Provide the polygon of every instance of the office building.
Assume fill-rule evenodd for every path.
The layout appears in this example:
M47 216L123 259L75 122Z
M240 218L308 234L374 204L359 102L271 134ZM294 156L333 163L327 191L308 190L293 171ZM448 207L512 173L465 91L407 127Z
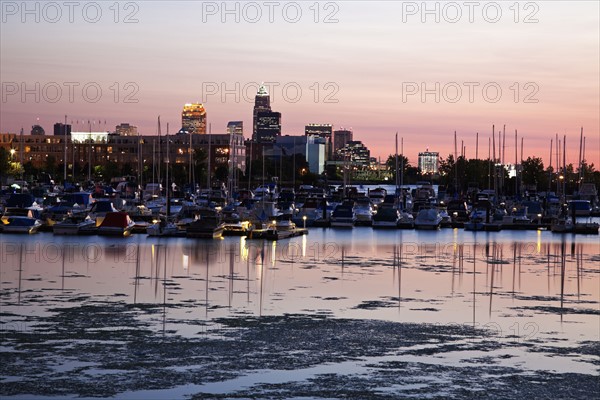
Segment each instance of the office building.
M120 136L136 136L138 135L138 131L136 126L131 125L128 123L120 123L122 124L116 126L115 133Z
M70 124L56 123L54 125L54 136L62 136L67 135L67 136L71 135L71 126Z
M230 134L236 134L244 136L243 135L243 121L229 121L227 125L227 133Z
M179 133L182 134L188 133L191 134L206 134L207 118L207 114L203 104L199 103L192 103L190 104L185 104L182 113L182 127Z
M338 150L336 154L339 161L340 160L347 161L352 163L353 165L363 167L368 167L370 164L370 150L360 141L348 141L342 148Z
M343 129L334 131L333 134L334 138L333 139L333 154L337 154L339 150L343 148L349 142L353 140L353 134L352 130L348 129Z
M271 143L275 141L277 137L281 136L281 113L270 111L262 111L256 114L256 129L255 140L260 143Z
M418 155L418 167L422 175L423 174L438 174L438 168L439 152L433 152L427 151L425 152L420 152Z

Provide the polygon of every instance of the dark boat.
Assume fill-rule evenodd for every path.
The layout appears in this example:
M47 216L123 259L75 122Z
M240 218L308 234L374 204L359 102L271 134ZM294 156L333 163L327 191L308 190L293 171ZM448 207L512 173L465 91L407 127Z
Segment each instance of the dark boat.
M209 209L201 209L198 214L198 219L190 223L187 227L186 236L190 238L219 238L223 235L224 229L224 225L222 221L221 214L215 210Z
M135 224L128 215L127 213L123 212L108 212L104 218L98 229L98 234L102 235L111 236L126 236L130 235L133 228Z

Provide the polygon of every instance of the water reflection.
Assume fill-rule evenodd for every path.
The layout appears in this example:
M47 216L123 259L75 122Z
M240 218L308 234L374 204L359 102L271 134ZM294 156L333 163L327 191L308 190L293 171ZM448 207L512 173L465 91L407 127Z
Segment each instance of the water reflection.
M185 333L187 328L178 322L192 315L207 320L239 313L259 315L327 312L339 317L372 318L417 322L464 323L499 323L504 319L528 318L549 329L567 330L569 335L597 333L597 316L577 311L598 307L599 296L600 244L591 239L576 241L574 236L555 237L546 232L531 232L515 241L497 234L481 233L467 236L455 229L446 233L447 242L419 241L421 234L395 232L358 240L354 231L337 233L332 239L326 229L288 241L270 242L234 237L216 241L166 240L96 241L84 237L77 242L39 235L16 243L4 241L0 244L2 295L2 307L17 314L19 307L28 306L32 313L41 314L65 301L80 303L88 301L126 301L135 305L152 304L161 307L162 317L158 328L165 334L168 328ZM567 321L578 322L578 330L555 324Z

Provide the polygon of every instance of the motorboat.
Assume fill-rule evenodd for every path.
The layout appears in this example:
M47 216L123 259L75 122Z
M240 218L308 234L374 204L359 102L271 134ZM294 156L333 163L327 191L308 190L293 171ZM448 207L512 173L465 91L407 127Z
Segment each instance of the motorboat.
M356 226L361 225L371 226L373 221L374 210L371 201L368 197L360 197L355 200L355 204L353 210L355 217L355 222Z
M307 230L303 228L297 228L296 224L292 222L289 215L285 215L279 217L275 220L268 224L267 228L264 234L264 238L271 240L277 240L302 235L307 233Z
M437 209L433 208L424 208L419 211L415 220L415 229L426 230L435 230L439 228L442 222L442 218L439 213Z
M222 221L221 214L215 210L206 208L199 210L198 218L187 226L186 232L186 236L192 238L219 238L223 235L224 229L224 225Z
M111 236L129 236L134 228L135 223L131 219L127 213L123 212L110 212L105 215L102 222L98 228L98 234L102 235Z
M372 224L373 228L398 228L398 225L401 219L400 213L397 208L391 207L380 207L377 211L373 216L373 220Z
M95 225L95 221L88 216L84 214L71 214L61 221L54 224L52 228L55 235L76 235L84 233L90 233L94 231Z
M150 225L146 228L146 232L148 236L157 237L173 237L186 236L186 231L181 229L180 228L177 223L171 221L167 221L165 217L161 217L159 221L155 223Z
M465 231L483 231L485 226L486 210L478 208L472 210L469 216L469 220L464 223L464 227Z
M368 196L374 205L377 205L382 204L387 194L387 190L383 188L379 187L368 191Z
M101 201L97 201L93 203L88 214L92 220L94 220L98 228L102 224L103 220L107 214L119 211L116 209L111 201L103 200Z
M571 216L574 211L576 216L590 217L592 210L591 202L587 200L572 200L567 203L568 204L569 214Z
M41 221L35 218L24 216L10 216L2 220L1 229L3 233L22 233L31 234L36 233L42 225Z
M572 222L571 218L560 217L554 220L553 220L551 224L550 229L552 233L569 233L573 232L574 228L574 224Z
M330 221L331 227L340 227L349 228L353 227L355 222L355 218L352 204L345 203L337 206L331 215Z
M413 229L414 227L414 218L412 214L404 210L399 210L400 218L397 225L399 229Z

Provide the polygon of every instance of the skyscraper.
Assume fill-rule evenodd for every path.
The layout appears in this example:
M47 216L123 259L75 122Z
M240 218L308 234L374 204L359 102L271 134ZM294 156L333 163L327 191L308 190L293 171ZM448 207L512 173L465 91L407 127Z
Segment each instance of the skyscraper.
M305 126L305 136L313 135L318 136L325 139L325 152L327 160L332 160L332 154L333 126L330 124L309 124Z
M357 165L364 166L368 166L370 163L370 150L360 141L348 141L344 146L337 151L337 155L339 159L344 159L352 162Z
M243 121L229 121L227 125L227 133L230 134L236 134L244 136L243 135Z
M253 113L253 133L252 138L254 141L258 141L257 133L258 125L258 114L262 112L271 112L270 97L264 85L261 85L255 97L255 103Z
M277 137L281 136L281 113L270 111L262 111L257 113L256 120L256 129L255 140L260 143L274 143Z
M338 150L342 149L349 142L353 140L353 134L352 130L346 130L348 129L342 129L334 131L333 136L334 134L334 153L336 153L337 155Z
M182 113L182 128L180 132L186 132L192 134L206 134L207 114L203 104L199 103L192 103L190 104L185 104Z
M418 167L422 174L438 174L438 164L439 152L431 152L427 150L426 152L420 152L418 155Z
M65 135L70 136L71 134L71 126L70 124L56 123L54 125L54 135L56 136Z

